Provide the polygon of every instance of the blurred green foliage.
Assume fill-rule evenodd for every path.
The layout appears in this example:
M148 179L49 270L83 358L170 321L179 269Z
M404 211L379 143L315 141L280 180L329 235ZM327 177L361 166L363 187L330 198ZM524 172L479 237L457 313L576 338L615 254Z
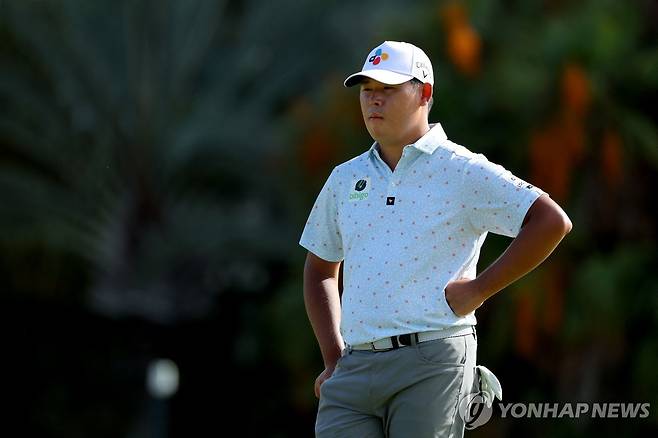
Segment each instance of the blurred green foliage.
M479 360L501 377L507 401L598 401L651 402L651 417L643 420L577 420L529 421L497 418L470 433L474 436L625 436L654 434L658 428L658 289L655 190L658 185L658 6L652 1L585 0L361 2L311 1L3 0L0 7L0 271L8 332L9 400L25 436L148 436L158 419L143 383L146 366L155 357L171 357L181 369L181 388L168 405L167 427L171 436L222 435L231 420L241 428L240 436L311 436L316 406L312 386L322 362L305 314L300 286L304 253L296 244L312 202L332 167L370 147L354 91L341 88L344 76L359 68L367 50L383 40L407 40L423 47L433 60L437 85L431 119L442 123L451 139L487 156L549 192L571 216L575 229L545 264L479 309ZM495 259L510 241L491 235L482 253L481 268Z

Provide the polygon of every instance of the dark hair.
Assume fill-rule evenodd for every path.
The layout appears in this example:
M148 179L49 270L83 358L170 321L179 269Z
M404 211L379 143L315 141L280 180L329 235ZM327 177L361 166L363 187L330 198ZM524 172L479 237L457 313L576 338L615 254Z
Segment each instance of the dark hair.
M411 84L417 88L421 88L425 85L422 81L417 78L413 78L410 80ZM429 98L428 105L428 115L432 108L433 102L433 96Z

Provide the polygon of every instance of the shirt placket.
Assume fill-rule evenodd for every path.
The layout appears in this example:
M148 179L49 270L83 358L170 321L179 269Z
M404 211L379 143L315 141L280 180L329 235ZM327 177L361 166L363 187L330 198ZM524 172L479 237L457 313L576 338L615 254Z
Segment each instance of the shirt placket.
M387 189L384 195L387 207L396 205L397 198L402 181L403 176L408 166L408 161L410 160L411 156L410 146L405 146L399 161L393 171L390 168L381 158L375 149L375 155L379 165L384 171L387 176L388 182Z

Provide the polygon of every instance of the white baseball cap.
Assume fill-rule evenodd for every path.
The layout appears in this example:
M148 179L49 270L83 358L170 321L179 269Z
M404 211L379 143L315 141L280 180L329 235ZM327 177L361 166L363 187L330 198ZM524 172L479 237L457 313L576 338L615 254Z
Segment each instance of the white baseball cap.
M427 55L419 48L409 43L393 41L385 41L370 52L366 58L362 70L349 76L344 82L345 88L357 85L364 76L386 84L393 85L401 84L415 78L424 83L434 84L434 79L432 65Z

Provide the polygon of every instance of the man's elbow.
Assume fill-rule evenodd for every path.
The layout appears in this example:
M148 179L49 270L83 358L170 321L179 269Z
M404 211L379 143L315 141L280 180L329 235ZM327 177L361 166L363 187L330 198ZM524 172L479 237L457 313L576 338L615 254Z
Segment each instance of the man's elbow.
M569 217L561 208L558 207L550 213L548 221L552 230L553 229L557 235L558 233L562 237L566 236L572 229L573 225Z
M564 222L563 226L564 231L564 235L568 234L572 229L573 225L569 217L568 217L565 212L563 215Z
M571 220L561 207L556 203L547 195L543 195L534 202L529 211L524 222L533 222L546 233L553 235L560 239L570 232L573 226Z

